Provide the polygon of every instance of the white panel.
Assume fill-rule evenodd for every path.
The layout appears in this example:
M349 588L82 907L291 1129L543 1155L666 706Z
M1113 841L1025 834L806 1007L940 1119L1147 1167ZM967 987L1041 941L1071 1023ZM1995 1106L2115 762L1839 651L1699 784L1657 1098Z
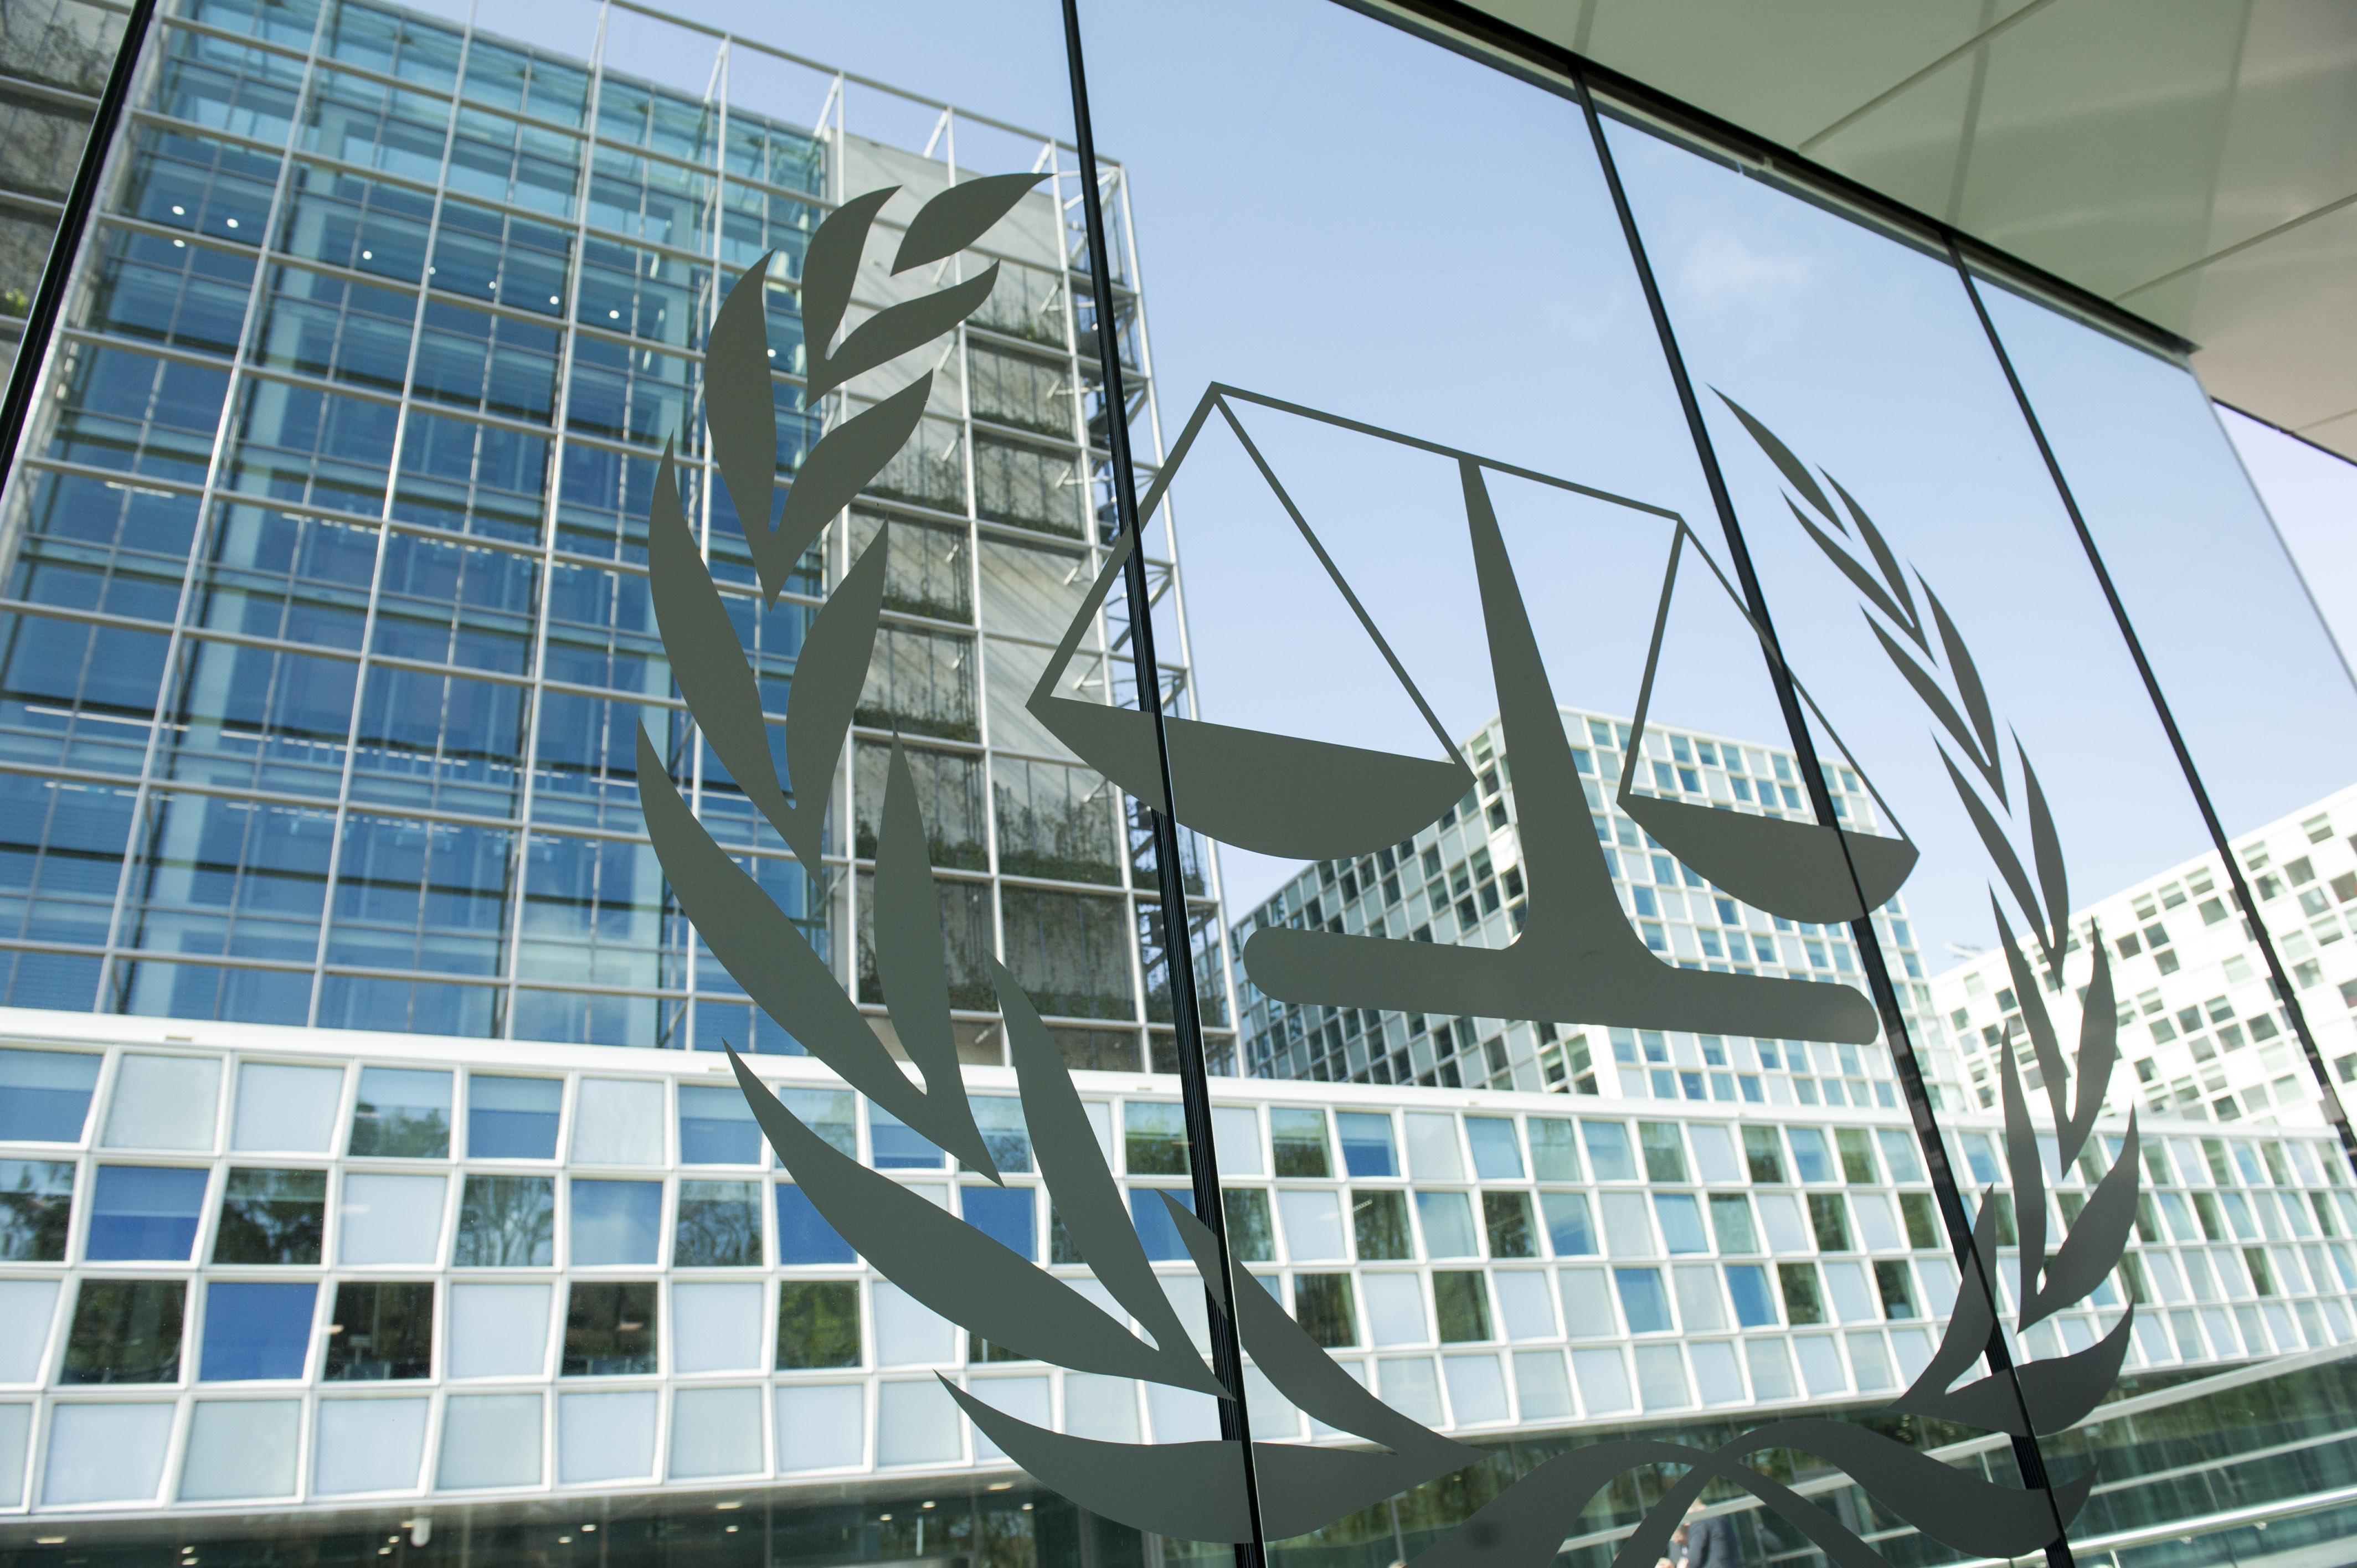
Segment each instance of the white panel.
M1065 1416L1063 1429L1069 1434L1114 1442L1136 1443L1140 1437L1135 1382L1130 1380L1096 1374L1069 1372L1064 1380Z
M763 1286L751 1282L699 1282L675 1283L673 1288L673 1369L682 1374L723 1371L765 1369L763 1337Z
M1831 1299L1840 1321L1849 1323L1876 1321L1880 1316L1874 1305L1863 1265L1851 1261L1828 1261L1822 1265Z
M1759 1195L1757 1200L1765 1233L1771 1252L1798 1252L1811 1250L1814 1241L1803 1223L1797 1198L1792 1194L1767 1193Z
M1763 1401L1792 1398L1797 1393L1791 1360L1782 1339L1769 1338L1745 1340L1745 1350L1756 1399Z
M664 1087L661 1082L584 1078L578 1087L571 1162L582 1165L651 1166L664 1164Z
M447 1180L444 1176L351 1173L343 1177L339 1261L344 1264L378 1264L431 1265L437 1262Z
M1594 1268L1571 1268L1558 1271L1560 1294L1567 1338L1610 1337L1618 1333L1618 1322L1605 1270Z
M200 1401L194 1407L178 1497L183 1501L286 1498L296 1492L300 1402L293 1400L264 1401Z
M1747 1396L1734 1345L1727 1340L1695 1343L1689 1346L1700 1397L1705 1405L1741 1402Z
M1514 1376L1522 1422L1527 1423L1544 1420L1570 1418L1574 1411L1561 1351L1552 1350L1516 1352L1513 1357Z
M889 1282L878 1281L870 1288L875 1324L876 1364L881 1367L951 1364L957 1359L958 1343L955 1326Z
M974 1378L968 1382L968 1393L991 1406L1035 1426L1050 1429L1053 1423L1050 1382L1046 1376ZM970 1423L976 1463L987 1463L1006 1458L1004 1453L980 1428Z
M1570 1353L1585 1411L1590 1416L1631 1409L1632 1402L1625 1363L1619 1349L1575 1349Z
M961 1455L960 1426L963 1416L941 1383L930 1379L920 1381L883 1382L878 1389L877 1466L955 1463ZM1130 1440L1135 1437L1134 1418Z
M1604 1222L1607 1254L1613 1258L1646 1258L1657 1255L1649 1205L1644 1194L1622 1192L1606 1192L1598 1198Z
M414 1489L418 1485L428 1409L426 1399L324 1400L317 1408L312 1490L317 1496Z
M1492 1274L1504 1335L1511 1339L1554 1338L1556 1331L1549 1283L1544 1273L1537 1270L1497 1270Z
M1104 1101L1089 1101L1083 1102L1083 1110L1096 1136L1109 1166L1114 1163L1110 1104Z
M1453 1113L1409 1112L1405 1117L1409 1174L1415 1180L1462 1181L1463 1169L1458 1137L1457 1119Z
M1682 1327L1688 1333L1718 1331L1726 1326L1717 1268L1706 1266L1680 1266L1672 1271Z
M52 1407L51 1432L46 1456L42 1501L48 1505L104 1502L147 1502L157 1498L174 1416L173 1403L62 1404Z
M1405 1273L1369 1273L1361 1275L1361 1285L1373 1343L1377 1346L1423 1342L1429 1338L1426 1324L1421 1275Z
M1957 1273L1953 1263L1944 1260L1927 1259L1917 1262L1918 1275L1924 1290L1925 1303L1932 1318L1943 1320L1952 1313L1957 1294Z
M1158 1281L1176 1315L1199 1351L1209 1356L1211 1348L1207 1295L1200 1275L1189 1273L1159 1275Z
M1216 1106L1212 1108L1214 1137L1222 1177L1264 1175L1264 1165L1258 1109L1251 1106Z
M1813 1397L1846 1392L1847 1383L1836 1346L1830 1335L1804 1335L1795 1337L1794 1347L1807 1391Z
M1736 1155L1731 1128L1718 1123L1695 1122L1688 1124L1687 1132L1695 1158L1698 1178L1706 1184L1733 1184L1744 1181L1744 1173Z
M776 1434L779 1471L792 1473L861 1466L865 1459L865 1391L857 1382L817 1385L781 1385L776 1391Z
M1428 1426L1437 1427L1447 1423L1439 1397L1437 1379L1430 1357L1384 1357L1378 1361L1379 1395L1387 1405Z
M652 1477L654 1471L659 1394L650 1391L560 1394L558 1404L558 1480L568 1483Z
M1887 1349L1879 1333L1855 1332L1846 1336L1852 1369L1860 1392L1889 1389L1895 1386Z
M1287 1256L1294 1262L1340 1261L1347 1256L1343 1240L1342 1218L1339 1194L1331 1190L1279 1190L1276 1195Z
M1158 1443L1215 1441L1220 1437L1218 1405L1211 1395L1158 1384L1146 1385L1147 1402L1152 1423L1152 1442ZM1265 1435L1255 1426L1254 1434L1256 1440Z
M30 1445L30 1425L33 1408L29 1403L0 1404L0 1509L23 1506L26 1471Z
M210 1057L171 1057L126 1053L121 1060L104 1127L103 1147L210 1151L214 1145L221 1068L221 1058Z
M1902 1250L1904 1246L1892 1201L1889 1195L1877 1192L1854 1192L1849 1195L1852 1210L1857 1220L1864 1247L1870 1251L1890 1251Z
M1245 1368L1246 1401L1254 1441L1300 1436L1302 1413L1275 1387L1256 1365Z
M669 1474L673 1479L758 1474L763 1470L761 1391L757 1388L698 1389L683 1389L674 1395Z
M39 1381L60 1282L54 1280L0 1280L0 1382L19 1383Z
M1899 1366L1899 1376L1902 1381L1910 1384L1928 1364L1932 1353L1931 1335L1922 1328L1900 1328L1891 1330L1890 1337Z
M447 1402L436 1483L437 1489L538 1487L543 1477L543 1396L537 1392L451 1396Z
M449 1287L450 1314L446 1374L452 1379L485 1377L540 1377L545 1372L554 1286L548 1283L454 1283Z
M1682 1357L1674 1345L1653 1344L1637 1346L1635 1354L1641 1402L1647 1411L1679 1408L1694 1402Z
M1458 1426L1507 1421L1511 1416L1501 1363L1495 1354L1445 1357L1443 1363L1454 1420Z
M333 1153L344 1077L342 1068L247 1062L239 1067L231 1147L236 1150L327 1154Z

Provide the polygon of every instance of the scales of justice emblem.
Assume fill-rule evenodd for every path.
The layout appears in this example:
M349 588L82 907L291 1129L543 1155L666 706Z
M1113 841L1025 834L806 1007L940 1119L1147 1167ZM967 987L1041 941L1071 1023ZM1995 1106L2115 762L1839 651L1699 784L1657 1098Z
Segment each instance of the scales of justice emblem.
M1274 927L1254 934L1242 958L1259 989L1286 1002L1859 1043L1879 1036L1877 1009L1847 984L1676 968L1641 944L1616 897L1487 484L1498 473L1647 514L1669 533L1667 568L1632 728L1644 732L1674 592L1689 551L1742 615L1742 600L1675 512L1216 383L1207 391L1138 510L1150 516L1214 412L1229 425L1430 725L1445 757L1412 757L1167 716L1168 798L1151 714L1056 693L1137 540L1119 538L1026 706L1066 746L1130 796L1213 841L1301 860L1354 857L1413 836L1467 794L1474 776L1247 433L1235 407L1259 405L1430 453L1457 466L1506 750L1512 759L1528 908L1519 936L1494 950ZM732 1048L736 1077L780 1162L827 1221L879 1273L938 1315L1017 1357L1236 1402L1243 1393L1199 1352L1147 1257L1065 1066L1029 995L996 960L988 961L1035 1158L1060 1224L1117 1313L928 1200L838 1151L782 1105ZM1174 1539L1246 1541L1297 1537L1485 1457L1387 1405L1318 1344L1185 1206L1163 1197L1206 1292L1259 1373L1290 1403L1356 1444L1095 1441L1028 1423L942 1380L975 1427L1032 1477L1095 1513ZM683 912L751 1000L851 1086L986 1181L1004 1181L966 1100L956 1054L937 898L915 784L895 737L874 860L875 959L888 1012L913 1080L789 918L693 816L643 729L637 754L647 829ZM2089 1496L2093 1472L2050 1486L2007 1486L1953 1466L1866 1425L1811 1417L1767 1422L1717 1449L1625 1437L1589 1442L1537 1466L1415 1560L1424 1568L1544 1568L1597 1494L1629 1469L1684 1467L1620 1549L1614 1568L1651 1568L1690 1505L1713 1480L1744 1488L1844 1568L1884 1562L1850 1527L1754 1465L1770 1450L1804 1452L1844 1472L1890 1514L1959 1552L2010 1558L2055 1543ZM827 801L877 637L892 525L883 521L806 631L784 721L785 779L774 762L756 678L686 519L667 446L648 520L651 594L674 680L713 751L807 871L819 879ZM2041 791L2018 741L2008 768L1991 707L1964 640L1928 584L1906 572L1860 504L1729 403L1785 482L1794 518L1858 596L1877 639L1933 720L1949 775L2047 970L2059 972L2070 929L2063 859ZM709 439L748 542L765 608L822 532L903 446L926 406L932 371L825 431L777 501L777 418L763 303L766 255L727 294L706 349ZM2134 1305L2090 1348L2014 1365L1998 1331L1997 1204L1983 1198L1976 1225L1951 1217L1963 1283L1936 1354L1888 1410L2012 1434L2018 1446L2082 1420L2113 1388L2128 1346ZM1749 906L1803 922L1858 921L1899 890L1918 858L1909 839L1720 810L1640 792L1624 768L1617 803L1684 863ZM841 204L810 239L802 281L809 403L940 338L985 304L999 267L879 310L836 341L888 187ZM2100 1290L2123 1255L2139 1187L2135 1116L2083 1209L2050 1251L2040 1141L2010 1050L1998 1053L2020 1264L2013 1325L2021 1331ZM2075 1051L2064 1052L2034 963L1991 897L2048 1101L2059 1169L2087 1147L2116 1056L2112 977L2099 940ZM950 186L917 210L890 261L893 274L947 263L997 224L1044 176L1006 175Z

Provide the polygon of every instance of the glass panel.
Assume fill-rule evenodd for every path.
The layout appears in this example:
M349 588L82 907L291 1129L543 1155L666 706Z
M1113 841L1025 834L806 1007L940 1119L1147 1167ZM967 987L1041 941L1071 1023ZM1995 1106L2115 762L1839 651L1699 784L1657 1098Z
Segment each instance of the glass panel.
M476 1159L551 1159L556 1153L564 1084L561 1080L470 1073L468 1079L468 1153Z
M1187 1174L1190 1167L1182 1110L1178 1104L1131 1101L1125 1102L1125 1168L1132 1175L1168 1176Z
M434 1285L429 1283L343 1283L337 1286L322 1376L330 1381L425 1379L431 1374L434 1326Z
M780 1288L775 1365L780 1370L860 1365L861 1359L857 1282L846 1281L787 1281Z
M1395 1157L1391 1119L1388 1114L1362 1112L1337 1112L1337 1121L1348 1174L1353 1177L1394 1176L1400 1174Z
M465 1183L453 1262L455 1267L543 1267L554 1262L554 1178L547 1176L468 1175Z
M575 1283L570 1288L561 1370L562 1376L598 1376L651 1372L657 1370L657 1286L651 1283Z
M324 1171L233 1167L228 1174L211 1257L216 1264L317 1264L321 1260L325 1223L327 1175Z
M683 1165L757 1165L762 1161L761 1133L743 1093L733 1086L683 1085L679 1087L680 1158Z
M232 1147L240 1152L265 1150L325 1154L331 1152L345 1075L342 1067L311 1067L248 1062L240 1064Z
M763 1263L759 1183L750 1182L683 1180L681 1184L673 1258L674 1267L759 1267Z
M363 1067L351 1128L350 1153L354 1155L447 1158L451 1104L451 1076L447 1071Z
M185 1261L189 1257L201 1219L209 1173L201 1169L143 1166L101 1165L96 1169L86 1255L93 1260L133 1260Z
M444 1176L350 1173L342 1179L339 1258L345 1264L387 1263L431 1266L439 1261L441 1232L447 1190Z
M780 1264L786 1266L852 1263L856 1256L797 1186L781 1182L776 1186Z
M1417 1218L1423 1232L1426 1254L1435 1258L1480 1255L1469 1196L1461 1192L1437 1192L1417 1191L1415 1195Z
M168 1057L126 1053L121 1061L111 1100L102 1144L109 1148L210 1150L213 1145L221 1068L219 1058Z
M205 1331L198 1377L206 1381L300 1378L306 1371L317 1286L308 1283L265 1283L215 1281L207 1284Z
M1512 1118L1468 1116L1464 1119L1468 1138L1472 1149L1477 1178L1483 1180L1521 1180L1523 1175L1520 1148Z
M178 1380L186 1292L185 1282L85 1280L79 1286L59 1380L65 1384L172 1382Z
M74 1166L68 1162L0 1160L0 1262L62 1262L70 1225Z
M583 1078L578 1090L572 1159L581 1165L650 1165L663 1164L664 1139L662 1122L664 1091L662 1082Z
M568 1180L572 1260L576 1266L628 1265L647 1266L656 1263L660 1244L663 1184L658 1181L597 1180L576 1177Z

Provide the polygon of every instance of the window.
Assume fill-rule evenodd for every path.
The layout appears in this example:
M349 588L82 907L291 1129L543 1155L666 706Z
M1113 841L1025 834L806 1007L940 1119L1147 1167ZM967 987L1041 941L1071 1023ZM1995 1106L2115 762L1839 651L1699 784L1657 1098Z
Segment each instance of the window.
M1786 1179L1781 1145L1774 1127L1746 1124L1743 1129L1745 1151L1750 1178L1754 1183L1783 1184Z
M1161 1176L1187 1175L1190 1169L1181 1107L1174 1103L1135 1101L1124 1102L1125 1155L1127 1171L1133 1175Z
M1382 1113L1340 1112L1336 1113L1346 1173L1353 1178L1396 1176L1399 1173L1390 1115Z
M1688 1194L1655 1194L1654 1199L1655 1211L1668 1252L1674 1254L1703 1252L1709 1251L1709 1242L1705 1234L1700 1208L1695 1197Z
M1357 1255L1362 1261L1377 1260L1383 1261L1407 1260L1415 1256L1407 1218L1405 1194L1395 1189L1353 1190L1351 1194Z
M888 1112L871 1102L869 1109L870 1135L874 1167L879 1169L941 1169L945 1160L940 1148Z
M1757 1264L1727 1265L1725 1271L1729 1293L1734 1304L1738 1324L1745 1327L1774 1326L1779 1321L1767 1282L1766 1268Z
M1787 1130L1792 1151L1794 1165L1799 1180L1804 1183L1829 1182L1835 1179L1831 1159L1822 1130L1809 1127L1793 1127Z
M1432 1276L1439 1340L1444 1343L1479 1341L1493 1337L1484 1275L1479 1271L1436 1271Z
M1542 1212L1547 1227L1551 1247L1556 1256L1593 1256L1598 1251L1595 1232L1586 1196L1577 1192L1546 1191L1540 1194Z
M297 1379L305 1374L317 1287L309 1282L262 1283L214 1281L207 1285L205 1327L198 1377L206 1381Z
M206 1170L175 1167L101 1165L95 1175L86 1254L91 1260L187 1261L191 1253L201 1217L209 1174Z
M5 1049L0 1051L0 1142L81 1142L102 1058L94 1054Z
M1637 1175L1625 1124L1618 1122L1583 1121L1581 1124L1589 1161L1597 1180L1634 1180Z
M1314 1273L1293 1275L1294 1317L1315 1343L1327 1348L1354 1346L1358 1341L1350 1275L1343 1273Z
M781 1266L846 1264L855 1262L856 1254L850 1244L843 1240L798 1186L781 1182L776 1186L779 1261Z
M758 1181L681 1181L674 1230L673 1262L675 1267L760 1267L763 1262L762 1230Z
M1878 1293L1886 1317L1893 1319L1911 1318L1920 1316L1914 1301L1910 1271L1908 1264L1902 1261L1877 1262L1873 1266Z
M1230 1250L1236 1259L1250 1262L1267 1262L1275 1257L1274 1231L1266 1190L1259 1188L1227 1188L1222 1190L1222 1205Z
M1155 1261L1184 1261L1190 1256L1177 1225L1163 1199L1165 1196L1189 1213L1193 1212L1193 1193L1188 1188L1133 1187L1128 1193L1132 1219L1148 1258Z
M1639 1131L1648 1180L1654 1183L1682 1184L1688 1180L1683 1141L1679 1125L1668 1122L1640 1122Z
M680 1157L682 1165L757 1165L761 1161L762 1139L749 1104L736 1086L683 1085L678 1089Z
M1612 1271L1629 1330L1632 1333L1667 1332L1674 1327L1668 1299L1659 1270L1651 1268L1617 1268Z
M1579 1181L1580 1165L1572 1122L1560 1118L1531 1117L1527 1122L1534 1176L1541 1181Z
M1529 1195L1520 1192L1484 1192L1481 1197L1490 1255L1494 1258L1526 1258L1538 1256L1533 1228Z
M1940 1247L1939 1229L1936 1225L1932 1196L1925 1193L1901 1193L1899 1197L1901 1214L1910 1250L1931 1250Z
M1821 1251L1845 1251L1852 1250L1852 1245L1845 1200L1841 1194L1810 1194L1806 1199L1815 1241Z
M62 1262L70 1222L74 1165L68 1162L0 1160L0 1262Z
M86 1279L81 1282L59 1380L66 1384L154 1383L177 1381L179 1375L179 1355L185 1312L185 1284L182 1281Z
M1883 1130L1878 1133L1883 1157L1893 1180L1899 1182L1913 1182L1925 1180L1915 1143L1907 1133L1892 1130Z
M434 1285L429 1283L343 1283L337 1286L323 1375L328 1380L416 1380L432 1376Z
M470 1176L465 1181L453 1265L458 1267L544 1267L552 1264L554 1203L553 1176Z
M1003 1187L968 1184L958 1190L962 1214L967 1223L1029 1262L1038 1262L1037 1217L1037 1191L1031 1187L1014 1186Z
M1874 1185L1879 1180L1868 1133L1865 1129L1843 1128L1835 1131L1835 1140L1845 1180L1853 1185Z
M451 1075L448 1071L363 1067L351 1126L349 1152L355 1156L447 1158L451 1101Z
M576 1282L569 1290L561 1376L600 1376L656 1372L657 1285L651 1282Z
M1434 1258L1480 1256L1480 1245L1474 1231L1469 1195L1458 1191L1418 1191L1415 1195L1417 1216L1423 1230L1427 1256Z
M996 1167L1003 1174L1029 1173L1034 1169L1031 1145L1019 1099L1009 1096L968 1096L978 1131Z
M1280 1177L1329 1177L1331 1174L1324 1111L1315 1109L1272 1108L1269 1114L1275 1175Z
M1792 1325L1812 1325L1824 1322L1824 1307L1815 1265L1804 1263L1778 1263L1777 1270L1787 1318Z
M1512 1118L1466 1116L1465 1124L1479 1180L1521 1180L1524 1173Z
M1710 1218L1719 1251L1727 1254L1752 1253L1760 1251L1748 1197L1739 1194L1712 1194L1709 1198Z
M859 1366L861 1362L861 1335L857 1282L848 1280L788 1281L780 1284L776 1344L776 1368L780 1370Z
M474 1159L554 1159L558 1138L563 1084L557 1079L469 1073L468 1083L468 1154Z
M652 1266L657 1261L662 1194L662 1182L573 1178L569 1180L572 1262L576 1266Z
M212 1252L215 1264L260 1265L317 1264L321 1262L327 1174L320 1170L232 1168L228 1174Z

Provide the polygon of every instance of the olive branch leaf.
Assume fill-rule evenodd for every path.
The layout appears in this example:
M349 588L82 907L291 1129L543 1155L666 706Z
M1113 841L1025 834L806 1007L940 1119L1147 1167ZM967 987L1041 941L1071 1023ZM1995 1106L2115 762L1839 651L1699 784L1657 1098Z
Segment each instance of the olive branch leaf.
M1856 499L1825 476L1843 506L1837 511L1805 465L1761 423L1722 393L1718 394L1815 517L1787 493L1785 502L1810 539L1866 600L1868 628L1948 740L1974 766L2008 819L2026 818L2036 886L1996 815L1943 746L1939 756L1997 873L2019 908L2057 987L2071 939L2065 860L2045 796L2018 734L2012 737L2022 797L2018 817L2008 798L1996 721L1986 689L1961 632L1920 571L1915 574L1939 646L1936 653L1899 562ZM2026 1435L2060 1431L2085 1416L2113 1386L2126 1352L2135 1315L2133 1300L2105 1337L2080 1352L2021 1364L1951 1389L1989 1345L1996 1325L1996 1206L1985 1192L1965 1277L1938 1353L1891 1408ZM2020 1262L2016 1331L2024 1331L2101 1289L2123 1258L2141 1185L2136 1115L2132 1109L2122 1145L2056 1251L2048 1252L2047 1180L2011 1038L1997 1050L2008 1179L2013 1192ZM2108 951L2098 929L2090 930L2091 969L2076 1048L2066 1056L2044 1002L2045 980L2022 948L1993 888L1990 907L2055 1131L2058 1167L2076 1162L2089 1142L2117 1059L2117 1023ZM1873 572L1834 536L1850 537L1850 521L1866 542ZM1910 653L1875 615L1893 624L1922 657Z

